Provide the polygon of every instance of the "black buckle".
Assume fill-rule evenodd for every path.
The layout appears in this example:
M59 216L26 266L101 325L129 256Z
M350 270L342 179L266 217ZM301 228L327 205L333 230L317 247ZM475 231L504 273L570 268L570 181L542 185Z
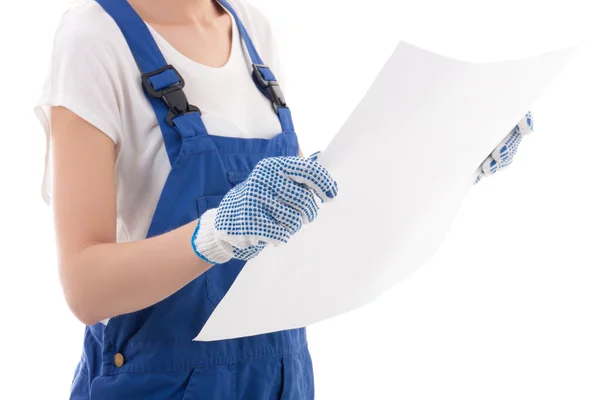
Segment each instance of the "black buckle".
M197 112L201 115L199 108L195 106L188 103L186 96L181 87L169 92L162 96L163 100L169 108L166 118L167 123L172 126L174 125L172 121L175 117L193 112Z
M259 70L259 68L269 68L265 65L261 64L253 64L253 73L257 81L260 85L268 94L272 102L273 107L276 113L278 110L278 108L287 107L286 101L282 91L277 81L269 81L265 80Z
M200 112L199 108L193 105L189 104L186 96L183 90L185 83L184 79L172 65L167 65L167 66L155 71L142 75L142 83L144 88L151 97L158 98L162 98L169 109L166 118L167 123L171 126L173 126L173 119L178 116L193 112ZM160 90L155 90L150 82L149 77L159 74L170 69L178 76L178 82L170 86Z
M142 81L144 88L150 96L157 98L161 98L166 94L172 91L183 88L185 86L185 82L182 76L178 72L172 65L167 65L167 66L151 72L142 75ZM151 83L149 79L151 77L159 74L167 70L171 70L175 73L178 78L178 82L166 88L159 90L155 90Z

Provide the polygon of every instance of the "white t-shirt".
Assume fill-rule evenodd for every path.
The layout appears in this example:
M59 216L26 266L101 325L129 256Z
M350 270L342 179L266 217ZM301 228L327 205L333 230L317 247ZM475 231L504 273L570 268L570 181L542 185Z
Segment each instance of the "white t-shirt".
M145 238L161 192L170 170L170 166L160 129L153 110L141 87L139 70L120 30L112 18L94 0L82 0L63 15L56 33L51 64L41 97L36 106L35 111L46 133L47 151L45 170L42 186L42 196L48 205L51 201L51 185L50 106L65 106L114 140L116 152L115 170L117 201L117 242L127 242ZM179 52L147 24L167 62L175 66L187 82L184 90L190 103L199 107L207 130L212 135L249 138L270 138L281 132L281 125L269 102L257 88L250 76L251 64L235 23L232 18L233 39L230 58L222 68L213 68L194 62ZM286 83L281 78L275 43L269 23L260 11L243 0L229 0L232 6L239 15L264 62L271 67L283 89Z

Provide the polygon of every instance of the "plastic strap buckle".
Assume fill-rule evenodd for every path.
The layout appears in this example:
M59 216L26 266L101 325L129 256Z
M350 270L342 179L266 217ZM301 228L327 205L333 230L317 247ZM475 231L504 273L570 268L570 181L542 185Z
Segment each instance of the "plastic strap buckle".
M277 112L279 108L283 107L287 107L286 101L282 91L277 81L269 81L265 80L259 68L263 68L267 69L268 66L261 64L253 64L253 74L259 84L266 92L272 101L273 109Z
M172 65L167 65L167 66L152 72L142 75L142 83L144 88L149 95L155 98L162 98L169 110L166 117L166 121L170 126L174 126L173 119L178 116L194 112L201 114L199 108L193 105L189 104L186 96L183 90L185 83L184 79ZM149 78L168 70L172 70L176 75L179 81L162 89L156 90L152 84Z

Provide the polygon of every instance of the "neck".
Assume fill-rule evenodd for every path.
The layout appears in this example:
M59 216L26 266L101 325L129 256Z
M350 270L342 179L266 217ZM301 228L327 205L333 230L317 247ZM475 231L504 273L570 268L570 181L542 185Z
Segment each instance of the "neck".
M213 0L128 0L146 22L166 25L169 24L181 24L203 22L209 22L213 20L224 12L218 4Z

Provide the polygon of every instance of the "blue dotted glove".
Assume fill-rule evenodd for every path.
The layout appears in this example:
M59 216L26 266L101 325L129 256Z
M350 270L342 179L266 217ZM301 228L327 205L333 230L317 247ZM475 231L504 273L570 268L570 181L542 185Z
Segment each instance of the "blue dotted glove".
M499 170L507 167L513 162L513 158L523 137L533 131L533 122L531 112L528 112L523 118L503 140L496 148L486 159L477 170L475 174L475 184L479 182L481 178L491 176Z
M200 218L192 239L193 249L199 257L212 264L221 264L233 258L247 260L255 257L267 244L280 245L285 243L306 223L312 222L316 217L319 209L315 195L323 202L328 202L334 199L337 194L337 184L325 168L319 165L316 154L308 158L296 157L276 157L263 159L256 166L246 180L229 191L222 200L218 208L206 211Z

